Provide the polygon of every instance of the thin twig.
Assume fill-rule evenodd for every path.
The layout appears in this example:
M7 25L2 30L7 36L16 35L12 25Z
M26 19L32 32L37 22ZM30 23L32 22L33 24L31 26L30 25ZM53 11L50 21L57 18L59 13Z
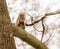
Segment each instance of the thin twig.
M49 41L50 37L51 39L51 34L49 32L49 38L43 43L47 43L45 42Z
M39 22L44 19L48 16L53 15L60 14L60 11L54 11L56 12L47 13L40 19L30 24L26 24L26 26L31 26Z
M41 32L43 32L38 30L38 28L37 30L33 24L33 27L36 31Z
M42 41L44 36L45 28L43 21L42 19L42 26L43 28L41 40Z

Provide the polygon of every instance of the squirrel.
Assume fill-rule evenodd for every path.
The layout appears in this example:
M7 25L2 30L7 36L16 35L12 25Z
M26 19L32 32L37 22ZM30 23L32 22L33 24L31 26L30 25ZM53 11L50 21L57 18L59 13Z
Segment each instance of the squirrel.
M25 13L23 12L21 12L18 16L17 20L15 25L21 27L23 29L25 29L25 21L24 23L25 19Z

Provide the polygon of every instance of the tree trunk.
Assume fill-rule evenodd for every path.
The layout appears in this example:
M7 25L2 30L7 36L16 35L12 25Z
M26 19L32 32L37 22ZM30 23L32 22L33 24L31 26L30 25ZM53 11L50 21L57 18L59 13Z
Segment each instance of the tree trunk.
M9 16L6 4L6 0L0 0L0 49L16 49L14 39L13 37L11 25Z

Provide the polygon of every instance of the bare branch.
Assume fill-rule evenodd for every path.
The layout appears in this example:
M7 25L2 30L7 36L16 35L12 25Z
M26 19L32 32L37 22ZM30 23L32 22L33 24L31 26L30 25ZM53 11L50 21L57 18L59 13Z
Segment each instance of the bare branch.
M41 40L42 41L44 36L45 28L43 21L42 19L42 26L43 28Z
M43 32L38 30L38 28L37 30L33 24L33 27L36 31L41 32Z
M49 32L49 38L43 43L47 43L45 42L49 41L50 37L51 39L51 34Z
M30 24L26 24L26 26L31 26L39 22L44 19L48 16L53 15L60 14L60 10L57 10L57 11L49 13L47 13L40 19Z

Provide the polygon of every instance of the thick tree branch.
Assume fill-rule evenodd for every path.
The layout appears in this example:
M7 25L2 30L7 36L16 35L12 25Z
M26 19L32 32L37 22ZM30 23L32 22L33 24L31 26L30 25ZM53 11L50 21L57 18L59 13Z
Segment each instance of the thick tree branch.
M17 26L13 25L13 35L21 39L26 42L32 46L37 49L48 49L45 44L42 43L42 42L37 39L32 35L28 33L24 30Z

